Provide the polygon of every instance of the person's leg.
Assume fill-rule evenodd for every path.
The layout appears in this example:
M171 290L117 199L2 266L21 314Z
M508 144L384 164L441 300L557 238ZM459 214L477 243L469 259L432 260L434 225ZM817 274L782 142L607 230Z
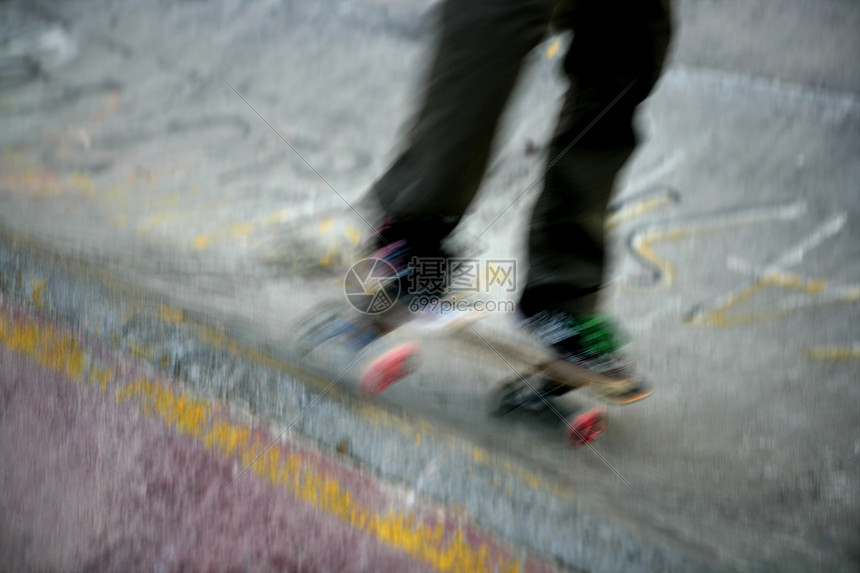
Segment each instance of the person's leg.
M386 174L370 190L384 215L397 220L447 220L446 231L450 231L470 204L483 178L499 119L512 91L526 54L540 42L547 30L555 2L551 0L448 0L440 7L438 44L425 84L420 105L408 135L405 148Z
M604 216L616 176L633 151L635 143L632 121L634 109L649 93L660 73L670 36L669 14L659 0L578 0L564 17L575 34L564 64L570 85L550 148L544 191L537 202L532 217L529 240L529 274L519 308L528 316L546 309L563 310L572 314L593 314L604 273Z

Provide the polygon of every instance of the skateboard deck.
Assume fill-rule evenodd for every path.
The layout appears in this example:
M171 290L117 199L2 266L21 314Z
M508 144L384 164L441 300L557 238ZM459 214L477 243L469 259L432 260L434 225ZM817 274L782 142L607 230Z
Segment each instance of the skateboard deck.
M536 342L524 336L511 336L483 327L482 320L486 315L479 313L469 313L458 317L427 321L430 330L455 342L457 351L465 353L478 362L501 361L513 371L513 375L497 384L491 395L493 413L504 414L527 405L551 406L550 397L572 390L583 389L601 401L614 405L627 405L641 400L653 393L653 387L640 378L612 378L595 373L559 358ZM326 303L316 308L296 329L300 344L308 353L328 343L335 343L349 348L350 352L365 359L360 367L359 384L362 391L376 396L413 373L420 363L422 348L419 338L376 350L374 344L390 332L382 329L368 317L351 312L344 304ZM577 447L596 439L606 428L608 423L606 408L596 407L566 421L568 440Z
M496 386L491 393L491 412L502 415L525 406L548 408L561 415L550 401L552 397L574 390L583 389L599 400L612 405L628 405L639 401L653 394L653 386L639 377L617 378L601 375L562 359L536 341L525 335L512 335L484 327L482 319L487 315L473 312L458 319L448 320L442 331L456 341L458 350L474 356L479 360L499 360L514 373ZM596 407L565 420L567 437L572 446L582 446L597 438L608 427L607 408Z
M618 378L601 375L560 358L537 342L525 336L511 336L481 327L480 320L484 317L478 312L476 316L467 316L461 321L456 321L446 328L448 335L455 338L464 352L495 355L511 368L516 374L515 378L521 378L525 381L532 378L552 381L560 387L566 387L572 390L582 388L603 401L616 405L623 405L638 401L653 393L653 388L639 377L630 377Z

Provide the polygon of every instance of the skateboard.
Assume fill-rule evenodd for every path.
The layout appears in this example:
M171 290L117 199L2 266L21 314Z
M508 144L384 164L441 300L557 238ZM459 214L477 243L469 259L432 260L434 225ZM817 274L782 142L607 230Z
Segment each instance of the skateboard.
M504 415L522 408L530 410L551 410L557 415L562 416L551 401L556 397L581 388L600 401L613 405L630 405L649 396L654 392L654 387L640 377L617 378L601 375L560 358L551 351L525 335L500 334L477 323L483 316L469 318L463 323L455 326L449 335L456 340L461 351L502 361L513 372L511 376L496 384L490 395L490 412L499 415ZM576 448L592 441L605 431L608 425L608 414L606 408L599 406L565 419L567 440Z
M491 414L503 415L518 409L554 408L551 401L554 397L574 390L583 389L599 400L611 405L628 405L644 399L653 392L653 387L640 378L612 378L598 374L561 359L535 341L524 335L503 334L482 326L484 313L473 312L442 317L419 317L415 322L422 322L425 329L447 338L456 344L457 351L469 354L478 362L501 361L513 371L513 375L496 384L490 395ZM327 344L334 344L347 349L350 356L365 356L360 368L359 383L362 392L376 396L413 373L421 363L421 344L417 341L409 341L375 350L374 344L391 332L364 315L351 311L345 303L329 302L317 307L297 326L296 333L302 353L307 354ZM607 410L601 405L565 420L567 440L574 446L582 446L592 441L606 430L608 422Z

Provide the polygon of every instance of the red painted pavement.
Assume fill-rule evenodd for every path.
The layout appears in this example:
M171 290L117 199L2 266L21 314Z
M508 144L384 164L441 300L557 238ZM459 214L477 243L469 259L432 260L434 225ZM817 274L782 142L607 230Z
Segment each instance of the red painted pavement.
M235 473L235 462L221 457L189 438L177 435L157 419L141 416L133 405L118 405L98 391L71 382L0 346L0 545L0 565L4 571L422 571L431 569L297 500L290 493L246 474L225 492Z

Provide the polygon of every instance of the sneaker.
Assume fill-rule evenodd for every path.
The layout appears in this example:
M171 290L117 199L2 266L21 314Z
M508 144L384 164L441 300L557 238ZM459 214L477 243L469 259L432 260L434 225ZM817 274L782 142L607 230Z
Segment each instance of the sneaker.
M559 310L544 310L526 318L522 322L523 327L538 338L540 342L550 348L562 359L595 373L612 380L638 380L633 364L621 351L623 343L614 326L605 314L585 315L575 315ZM569 387L564 386L556 388L556 393L564 393ZM545 393L552 393L552 389L544 389Z
M376 315L376 320L385 326L386 330L395 328L410 318L410 314L429 301L440 299L446 295L447 283L447 262L449 254L441 245L454 226L451 222L437 219L427 219L400 221L388 218L383 223L376 234L368 238L362 250L365 258L384 262L387 275L378 284L384 291L384 299L391 301L390 307Z

